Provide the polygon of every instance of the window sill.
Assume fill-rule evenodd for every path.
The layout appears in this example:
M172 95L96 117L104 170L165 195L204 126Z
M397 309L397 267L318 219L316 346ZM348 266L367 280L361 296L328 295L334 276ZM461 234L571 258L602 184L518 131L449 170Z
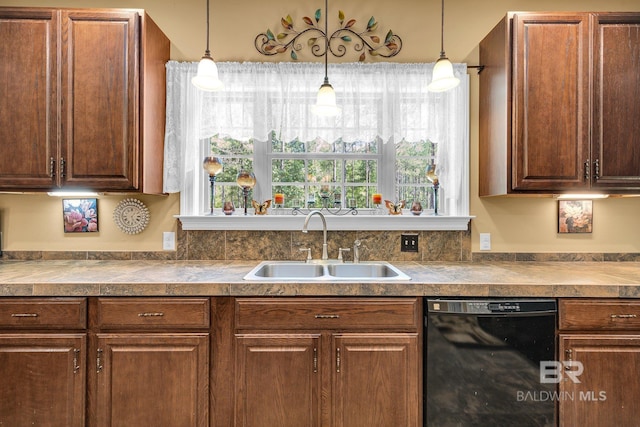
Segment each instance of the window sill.
M472 216L436 216L424 214L420 216L406 215L389 216L359 215L334 216L328 213L325 217L328 229L332 231L339 230L388 230L415 231L424 230L453 231L467 230ZM183 230L300 230L303 226L305 215L268 215L260 216L250 215L246 216L236 214L231 216L218 215L210 216L175 216L181 221ZM309 229L316 230L322 230L321 221L313 219L309 224Z

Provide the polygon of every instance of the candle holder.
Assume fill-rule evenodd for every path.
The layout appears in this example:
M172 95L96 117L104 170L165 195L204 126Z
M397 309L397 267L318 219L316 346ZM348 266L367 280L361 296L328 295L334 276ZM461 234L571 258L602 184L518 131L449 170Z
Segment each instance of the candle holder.
M237 183L242 189L244 201L244 215L247 216L248 214L247 210L248 206L248 196L250 191L252 190L256 183L256 178L253 172L242 170L238 172L236 180Z
M333 215L340 216L346 215L348 214L357 215L358 212L355 206L350 206L346 208L343 208L341 200L341 193L336 191L332 191L327 187L323 186L318 194L320 200L317 204L315 194L309 194L306 210L294 205L292 211L292 215L302 214L307 215L313 208Z
M381 207L382 203L382 194L378 193L374 193L373 195L372 193L372 202L374 206L374 208L372 212L372 215L383 215L383 212Z
M436 173L436 165L433 163L427 165L426 170L425 169L427 179L432 183L432 187L434 192L434 216L438 216L438 201L439 179Z
M273 202L274 200L274 213L277 215L282 215L284 212L284 205L285 197L284 193L274 193Z
M210 192L210 211L209 215L214 215L215 191L215 183L216 177L223 169L223 165L221 161L218 157L209 156L204 158L203 165L204 170L209 174Z

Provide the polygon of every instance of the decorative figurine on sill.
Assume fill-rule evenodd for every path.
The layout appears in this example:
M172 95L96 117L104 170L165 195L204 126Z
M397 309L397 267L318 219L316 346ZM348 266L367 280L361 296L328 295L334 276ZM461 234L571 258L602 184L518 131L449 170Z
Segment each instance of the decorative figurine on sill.
M254 207L255 211L255 215L264 215L268 213L267 211L271 204L271 200L268 200L261 204L260 204L254 200L252 200L252 206Z
M385 200L385 205L389 211L390 216L391 215L402 215L402 209L403 209L405 205L405 201L403 200L397 203L394 203L388 200Z
M229 200L224 202L222 210L225 215L231 215L235 212L235 208L233 202Z
M422 214L423 210L421 203L418 201L414 201L411 206L410 211L413 215L418 216Z

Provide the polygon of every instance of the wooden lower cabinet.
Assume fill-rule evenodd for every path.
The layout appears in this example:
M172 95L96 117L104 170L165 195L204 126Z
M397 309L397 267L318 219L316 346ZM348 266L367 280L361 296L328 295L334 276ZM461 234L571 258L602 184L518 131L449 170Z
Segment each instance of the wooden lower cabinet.
M236 300L234 309L223 310L228 314L215 326L234 331L232 336L225 340L223 330L214 353L229 352L223 348L234 347L233 355L228 362L217 366L215 394L232 395L232 416L227 415L224 406L217 407L213 425L244 427L416 427L421 425L421 399L422 371L419 347L420 337L420 299L366 298L293 298L261 299L242 298Z
M153 427L160 426L183 427L205 427L209 425L210 317L210 298L124 298L99 298L90 300L90 352L94 357L95 369L89 377L89 418L91 427Z
M587 427L615 426L620 427L637 427L640 410L640 379L637 374L640 370L640 335L607 334L603 335L571 334L560 334L560 354L564 355L565 361L581 362L582 372L578 377L580 383L575 382L565 374L559 388L562 398L559 405L560 425L566 427L576 426ZM578 373L577 367L572 366L571 370Z
M95 297L87 298L0 298L0 426L93 427L371 427L420 427L422 417L421 298L215 298Z
M336 360L336 366L332 373L334 390L334 427L376 427L419 426L420 422L417 417L421 403L417 391L422 385L422 378L420 374L418 340L417 334L405 333L389 333L385 334L337 334L333 336L332 345Z
M320 334L248 334L236 336L236 378L235 425L246 427L252 426L259 427L273 426L284 427L320 427L321 372L319 365L319 354L321 342Z
M599 427L604 426L637 427L640 414L640 379L637 374L640 370L640 301L626 299L560 299L559 304L559 356L566 366L559 384L559 419L561 427Z
M0 298L0 426L14 426L81 427L85 425L86 391L87 368L86 364L87 348L86 318L87 302L85 298Z
M0 334L0 426L9 426L83 427L85 420L85 393L86 367L84 362L86 354L86 334L40 333L19 333L15 334Z
M97 334L96 383L96 426L140 426L203 427L208 425L208 412L209 338L207 333L196 334L176 333L151 333L141 334Z

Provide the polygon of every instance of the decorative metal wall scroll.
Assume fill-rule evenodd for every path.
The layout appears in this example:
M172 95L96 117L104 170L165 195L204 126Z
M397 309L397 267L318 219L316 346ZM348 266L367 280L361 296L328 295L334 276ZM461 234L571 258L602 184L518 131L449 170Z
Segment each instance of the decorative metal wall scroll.
M371 56L377 56L389 58L398 54L402 47L402 39L389 29L383 41L374 33L378 26L378 23L373 16L368 21L365 29L361 31L355 29L356 19L345 20L344 12L340 10L338 14L340 27L330 34L319 26L322 13L319 8L315 13L313 18L303 17L305 27L300 30L296 29L290 14L280 20L284 31L275 35L270 29L257 35L254 42L256 48L261 54L269 56L289 52L292 60L298 60L297 52L301 51L305 45L304 38L308 37L306 43L315 57L321 57L326 55L330 52L334 57L343 57L346 53L348 44L357 52L361 52L358 61L364 61L367 53Z

